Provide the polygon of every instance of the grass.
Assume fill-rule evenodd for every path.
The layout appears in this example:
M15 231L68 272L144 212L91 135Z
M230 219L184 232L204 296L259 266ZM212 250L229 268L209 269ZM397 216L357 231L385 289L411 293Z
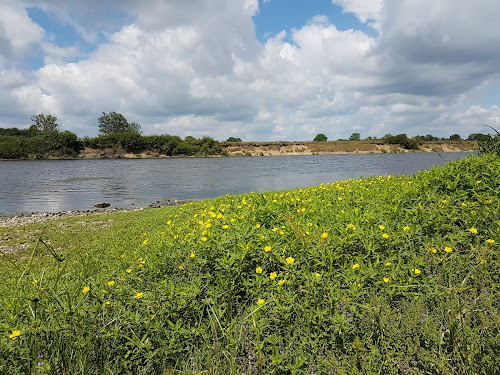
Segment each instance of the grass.
M500 228L500 157L486 155L449 163L413 177L393 176L352 180L295 190L227 196L175 207L75 217L12 228L0 228L3 243L0 267L0 374L46 373L51 374L466 374L500 374L499 256Z

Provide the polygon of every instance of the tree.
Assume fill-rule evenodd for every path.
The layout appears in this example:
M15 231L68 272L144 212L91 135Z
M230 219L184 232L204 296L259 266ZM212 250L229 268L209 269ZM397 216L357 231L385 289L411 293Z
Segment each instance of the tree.
M360 139L360 133L352 133L350 137L349 136L349 141L359 141Z
M458 134L454 134L450 136L449 139L453 141L459 141L461 140L461 136Z
M240 138L230 137L225 141L228 142L242 142L242 139Z
M314 139L313 141L317 142L320 141L327 141L327 136L321 133L319 134L317 134L317 135Z
M134 133L141 134L141 129L140 125L134 122L129 123L124 116L120 114L113 111L108 114L103 112L103 116L98 118L99 124L99 132L103 135L111 134L116 133Z
M45 115L44 113L40 113L42 114L35 115L31 117L31 119L38 130L43 131L57 131L59 130L59 126L57 123L57 118L55 115L49 114Z

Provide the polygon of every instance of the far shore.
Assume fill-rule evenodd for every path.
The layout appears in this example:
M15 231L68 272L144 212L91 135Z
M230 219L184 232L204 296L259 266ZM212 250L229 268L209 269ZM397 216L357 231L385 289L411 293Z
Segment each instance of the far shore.
M393 153L412 152L474 152L474 142L463 141L424 142L417 150L409 150L397 144L390 144L371 141L327 141L323 142L249 142L227 143L222 144L224 155L215 155L211 157L219 157L228 156L232 157L243 156L276 156L299 155L324 155L347 154ZM138 153L129 153L124 150L109 149L103 150L91 149L87 148L81 152L79 159L96 159L119 158L127 159L168 158L173 157L150 151Z

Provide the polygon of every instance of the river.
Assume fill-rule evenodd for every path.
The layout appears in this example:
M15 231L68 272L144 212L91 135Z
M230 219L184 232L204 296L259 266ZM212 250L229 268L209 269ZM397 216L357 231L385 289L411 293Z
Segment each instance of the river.
M447 161L468 157L469 152L453 152L449 153L402 153L252 157L140 159L61 160L25 161L0 161L0 218L23 214L84 210L93 210L96 203L108 202L111 208L123 208L146 207L152 204L169 200L194 200L253 191L259 192L311 186L359 177L397 175L412 175L421 170L431 169L435 165L442 165Z

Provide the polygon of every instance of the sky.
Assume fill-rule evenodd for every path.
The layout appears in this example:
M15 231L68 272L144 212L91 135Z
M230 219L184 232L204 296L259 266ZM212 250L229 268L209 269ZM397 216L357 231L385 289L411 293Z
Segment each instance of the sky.
M410 136L431 134L440 138L458 134L464 138L473 133L489 133L488 124L500 130L500 39L500 2L487 0L149 0L0 0L0 127L24 128L32 124L31 116L41 113L56 115L61 129L92 138L98 134L98 116L113 111L123 114L129 122L140 123L144 135L165 134L200 137L209 136L221 141L234 136L246 141L308 141L323 132L330 140L347 138L353 133L360 133L362 138L404 133Z

